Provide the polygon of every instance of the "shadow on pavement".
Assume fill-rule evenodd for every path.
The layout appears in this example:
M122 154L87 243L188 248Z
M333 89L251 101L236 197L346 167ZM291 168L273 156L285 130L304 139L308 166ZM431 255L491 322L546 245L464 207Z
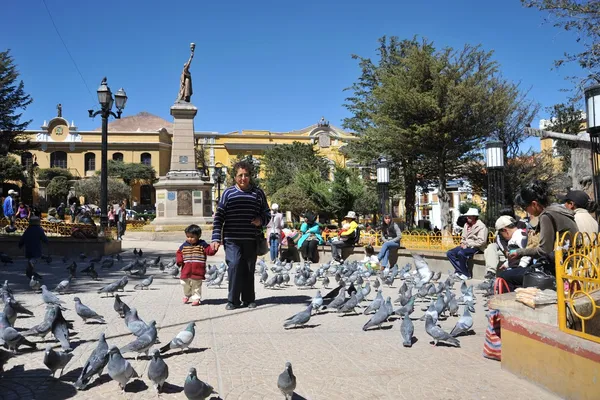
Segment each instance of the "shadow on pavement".
M183 353L180 351L174 351L167 353L163 354L162 357L163 359L167 359L171 357L176 356L183 354L189 354L200 353L205 351L209 349L210 348L187 348Z
M67 399L75 396L76 390L72 384L51 377L50 370L40 368L36 369L24 370L24 365L17 365L4 373L3 378L0 382L0 395L4 400L21 399L33 399L37 398L54 399ZM42 393L37 393L38 387L32 387L32 382L44 383L48 382L48 385L44 385L38 390Z
M148 388L147 384L140 378L138 378L132 381L131 381L126 385L125 390L126 393L138 393L142 391L147 390Z
M165 381L162 388L161 393L169 394L173 394L182 392L185 389L181 386L176 385L166 382Z
M313 299L309 296L303 295L295 295L293 296L274 296L257 299L256 302L258 306L262 305L273 304L307 304Z

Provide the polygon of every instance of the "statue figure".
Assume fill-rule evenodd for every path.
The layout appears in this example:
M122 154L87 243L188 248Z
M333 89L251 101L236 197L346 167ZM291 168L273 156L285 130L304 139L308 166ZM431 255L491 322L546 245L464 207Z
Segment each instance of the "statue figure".
M62 119L62 105L59 103L56 108L57 108L57 117L61 117Z
M177 101L184 101L189 103L192 95L193 94L191 73L189 69L194 55L195 43L190 43L191 54L188 60L184 65L180 80L180 87L178 95Z

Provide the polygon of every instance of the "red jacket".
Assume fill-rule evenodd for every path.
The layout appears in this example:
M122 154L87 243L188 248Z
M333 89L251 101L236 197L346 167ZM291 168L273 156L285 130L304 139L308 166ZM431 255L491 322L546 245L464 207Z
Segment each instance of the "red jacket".
M177 265L182 266L180 277L180 279L187 279L204 280L206 271L206 261L207 255L213 255L216 253L209 244L200 239L196 245L192 245L186 241L181 245L176 254L176 261Z

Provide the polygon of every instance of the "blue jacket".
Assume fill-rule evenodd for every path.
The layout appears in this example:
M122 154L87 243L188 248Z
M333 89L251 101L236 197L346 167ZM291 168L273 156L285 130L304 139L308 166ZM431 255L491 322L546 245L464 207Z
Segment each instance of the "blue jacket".
M27 228L21 237L19 244L19 249L25 246L25 250L26 258L30 259L33 258L40 258L42 255L42 242L47 244L48 240L46 235L42 227L38 225L32 225Z
M4 216L9 217L14 215L15 213L13 206L13 199L10 195L6 197L6 198L3 205L3 210Z
M298 242L298 247L301 247L303 243L311 234L315 234L319 242L318 244L321 245L325 243L321 235L321 230L319 224L315 223L309 227L309 226L305 221L301 226L300 230L303 234Z

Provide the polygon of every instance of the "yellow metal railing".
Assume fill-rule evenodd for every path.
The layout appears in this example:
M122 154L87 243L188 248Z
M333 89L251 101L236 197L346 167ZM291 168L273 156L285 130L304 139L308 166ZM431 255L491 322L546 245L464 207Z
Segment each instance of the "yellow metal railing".
M600 245L596 234L591 235L579 233L571 242L566 235L557 238L555 249L555 260L557 287L558 315L559 330L600 344L600 337L590 333L591 320L595 317L600 318L598 314L598 303L600 303Z

